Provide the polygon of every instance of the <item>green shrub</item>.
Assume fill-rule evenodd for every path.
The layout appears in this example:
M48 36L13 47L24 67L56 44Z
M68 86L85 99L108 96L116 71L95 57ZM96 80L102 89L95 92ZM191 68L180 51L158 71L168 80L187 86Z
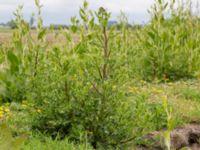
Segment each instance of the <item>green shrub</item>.
M143 138L144 135L154 131L157 130L159 130L166 127L166 114L161 103L154 103L148 102L149 97L145 94L139 94L141 95L132 96L134 97L131 96L135 103L134 115L133 134L135 136L134 141L134 143L139 144L141 144L145 142Z
M2 98L3 103L4 102L19 101L19 102L26 99L26 93L29 91L30 87L29 82L31 79L32 73L32 69L33 61L32 63L33 51L33 44L32 39L30 33L30 28L29 26L22 17L22 6L19 6L15 13L16 18L15 20L17 27L13 34L12 40L12 44L11 44L4 49L4 68L1 72L0 82L2 83L2 87L5 89L4 93L0 93Z
M34 81L34 88L31 93L30 97L35 101L35 105L41 110L40 114L35 117L33 124L33 128L50 135L55 138L58 134L62 138L67 136L69 140L80 141L82 136L86 136L87 141L92 144L94 148L98 148L102 147L106 148L111 147L116 147L120 145L122 141L131 137L133 117L131 109L132 105L131 102L127 98L126 93L123 88L122 88L127 78L125 66L122 65L125 63L118 60L123 60L121 56L115 41L115 28L113 28L108 31L107 27L110 14L105 11L105 9L101 8L95 14L98 21L97 25L94 20L94 15L88 8L86 0L83 7L80 10L81 21L74 18L72 20L73 25L70 29L71 34L64 33L67 37L69 44L63 49L58 46L56 47L48 53L48 58L44 58L38 66L38 71ZM80 33L80 42L76 43L70 40L73 32L77 34ZM77 25L79 22L83 23ZM76 45L72 47L71 45Z
M136 50L135 64L133 64L136 71L141 77L146 80L150 80L158 78L163 80L168 79L176 80L182 78L191 77L200 69L198 68L199 62L199 33L195 31L197 31L199 27L199 23L198 18L190 13L190 9L185 6L179 6L175 10L175 2L168 3L163 0L156 2L150 13L152 17L150 23L143 28L138 34L138 44Z

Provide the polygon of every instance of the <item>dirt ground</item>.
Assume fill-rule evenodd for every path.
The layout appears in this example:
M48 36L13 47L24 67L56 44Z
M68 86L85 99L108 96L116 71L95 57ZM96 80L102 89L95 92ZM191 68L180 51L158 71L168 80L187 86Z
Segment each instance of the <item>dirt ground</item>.
M12 34L10 33L3 32L1 33L0 31L0 44L7 43L12 36Z
M200 150L200 125L198 124L189 124L182 127L176 128L172 131L171 132L170 137L171 135L171 148L174 150ZM145 144L138 147L137 150L165 150L164 145L164 140L162 137L164 131L157 131L144 136L145 141L147 141L151 143L150 145L145 145ZM159 138L157 137L160 137L160 140L158 140Z
M47 43L51 44L53 43L57 43L62 44L66 42L66 39L63 34L59 34L57 37L55 33L49 33L51 32L47 33L46 37ZM11 42L12 36L12 32L0 32L0 45L3 44L9 44ZM32 32L31 34L34 40L36 37L36 33ZM77 41L78 41L78 36L76 35L74 35L74 40Z

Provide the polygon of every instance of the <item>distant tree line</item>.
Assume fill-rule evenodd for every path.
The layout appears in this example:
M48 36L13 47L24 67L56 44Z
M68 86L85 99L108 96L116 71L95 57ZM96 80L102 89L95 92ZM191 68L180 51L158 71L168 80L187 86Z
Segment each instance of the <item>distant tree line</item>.
M0 23L0 26L3 27L8 27L12 29L15 29L17 27L15 21L13 20L11 20L6 23Z
M16 23L14 19L11 19L11 20L5 23L0 23L0 26L3 27L7 27L13 29L17 28L17 27ZM34 28L34 24L35 20L33 16L31 16L29 23L28 22L24 20L24 22L25 22L29 24L31 28Z
M70 28L70 25L58 24L52 24L47 27L48 28L56 30L63 28L61 29L66 29ZM7 27L13 29L17 28L17 26L15 22L15 20L11 19L13 20L11 20L6 23L0 23L0 27ZM120 23L116 22L118 21L112 21L112 20L108 22L108 26L110 27L114 26L119 29L120 29L120 25L121 27ZM34 24L35 22L33 15L30 19L29 23L24 20L25 22L29 24L32 29L36 29L35 28ZM142 25L134 25L127 23L127 28L138 29L142 27Z

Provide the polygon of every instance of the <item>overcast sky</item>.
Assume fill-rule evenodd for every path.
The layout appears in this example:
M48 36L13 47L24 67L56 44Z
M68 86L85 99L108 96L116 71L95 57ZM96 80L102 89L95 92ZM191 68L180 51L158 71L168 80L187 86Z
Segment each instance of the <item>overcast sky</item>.
M149 17L147 10L152 5L154 0L88 0L89 4L89 7L94 10L96 10L101 6L102 6L106 8L111 12L112 12L112 19L115 20L119 14L120 10L126 13L128 17L130 23L142 23L148 21ZM41 4L43 4L42 13L45 25L54 24L69 24L70 20L70 17L76 15L77 17L79 8L82 4L83 0L41 0ZM13 18L13 13L17 7L18 5L22 5L22 3L24 7L23 11L24 13L24 17L28 20L33 12L35 12L34 0L0 0L0 22L6 22ZM193 0L196 1L198 0Z

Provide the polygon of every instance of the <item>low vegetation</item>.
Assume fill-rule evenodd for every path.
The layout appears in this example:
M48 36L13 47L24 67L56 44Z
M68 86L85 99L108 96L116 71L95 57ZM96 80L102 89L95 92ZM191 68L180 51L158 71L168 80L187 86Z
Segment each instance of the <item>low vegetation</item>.
M71 26L67 30L61 28L57 31L44 28L41 13L42 7L39 0L35 0L37 11L36 19L37 25L33 36L31 26L23 18L21 5L15 12L15 20L16 28L9 43L0 44L0 120L6 136L0 136L0 143L4 142L3 146L15 145L13 149L32 150L58 150L73 150L78 149L82 150L103 149L136 149L139 145L150 144L142 137L151 132L166 129L163 133L164 143L163 149L170 149L170 132L176 127L192 122L198 123L200 119L199 109L200 105L199 83L200 67L200 23L197 14L193 13L189 4L176 5L174 0L167 2L163 0L157 0L150 10L151 18L149 23L140 27L131 28L125 15L121 14L118 25L109 26L110 13L102 7L93 13L85 0L79 12L80 18L71 17ZM50 31L56 40L52 43L48 42L47 35ZM60 35L63 42L57 42Z

